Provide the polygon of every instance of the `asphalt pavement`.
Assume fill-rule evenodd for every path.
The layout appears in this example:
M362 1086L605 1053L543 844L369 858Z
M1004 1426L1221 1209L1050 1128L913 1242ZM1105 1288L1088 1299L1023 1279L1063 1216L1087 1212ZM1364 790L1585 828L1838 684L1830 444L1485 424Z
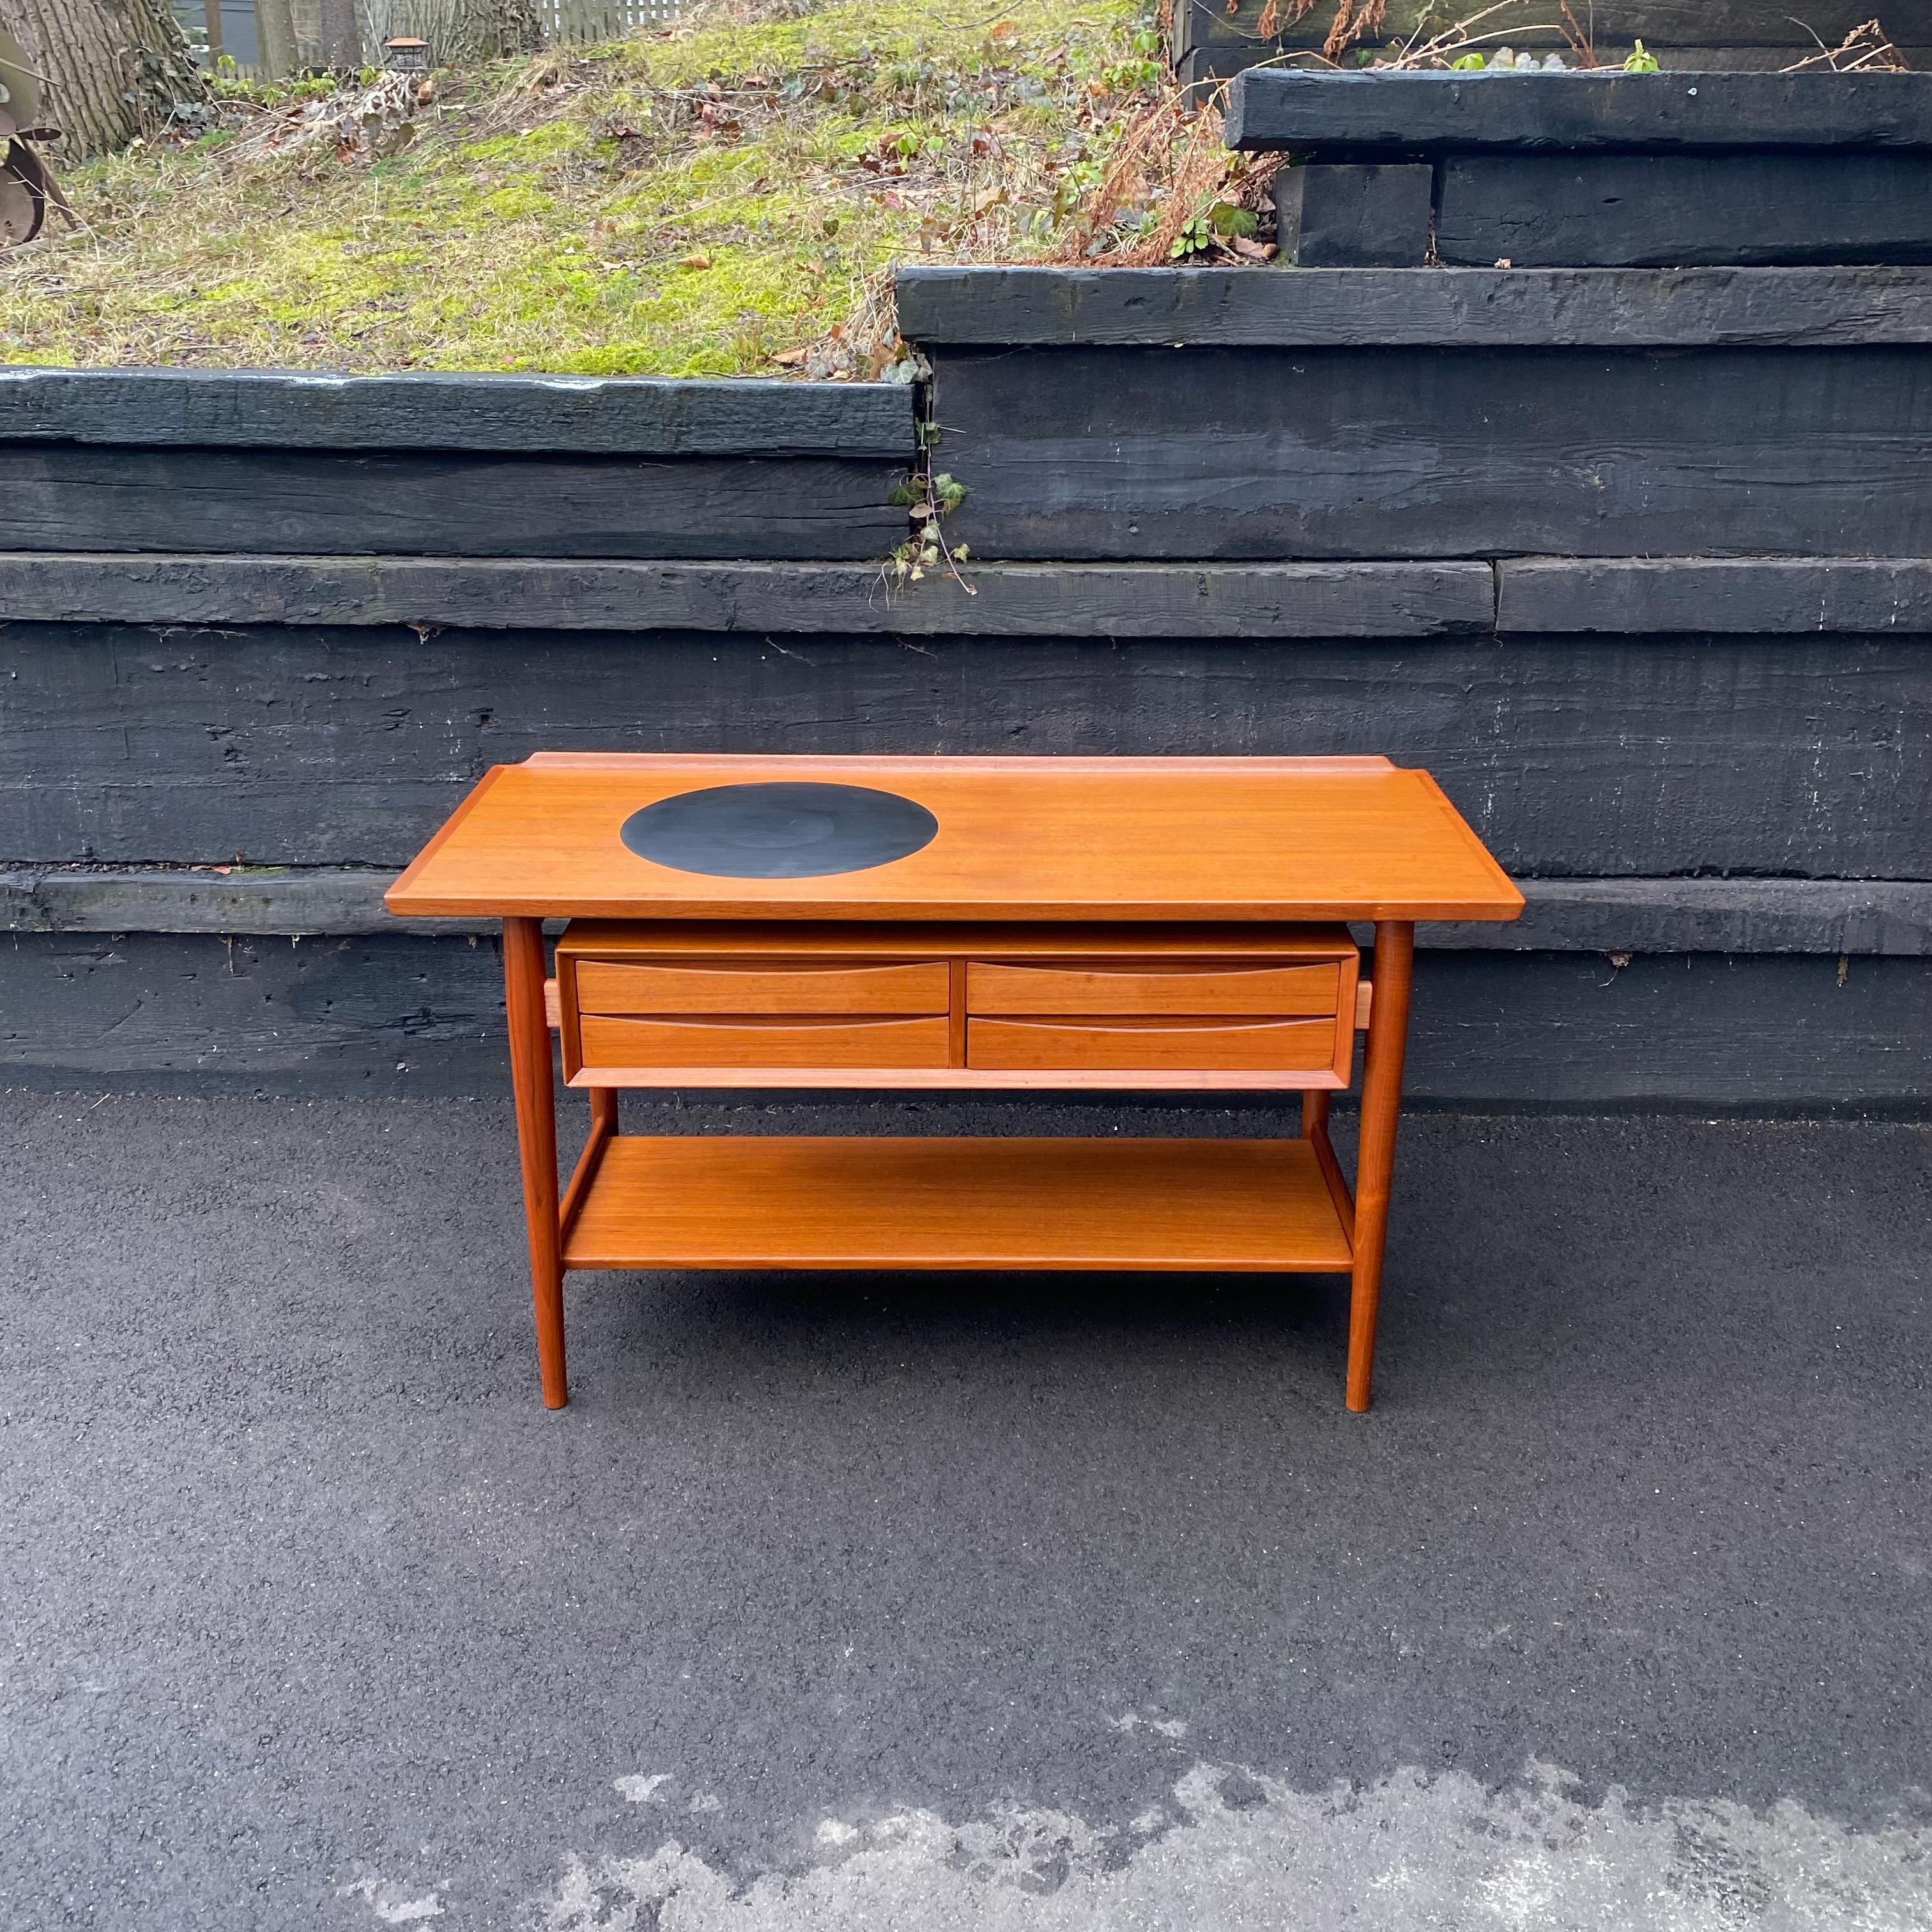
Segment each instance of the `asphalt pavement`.
M0 1094L0 1924L146 1932L331 1928L1924 1928L1932 1924L1932 1238L1925 1126L1415 1116L1403 1124L1375 1411L1342 1408L1345 1284L1238 1278L611 1274L571 1279L572 1407L547 1413L537 1394L509 1109L502 1104L159 1100ZM878 1128L878 1108L668 1108L668 1131ZM1282 1130L1273 1113L1080 1108L1048 1124L1160 1132ZM886 1110L908 1130L1010 1130L1010 1112L941 1100Z

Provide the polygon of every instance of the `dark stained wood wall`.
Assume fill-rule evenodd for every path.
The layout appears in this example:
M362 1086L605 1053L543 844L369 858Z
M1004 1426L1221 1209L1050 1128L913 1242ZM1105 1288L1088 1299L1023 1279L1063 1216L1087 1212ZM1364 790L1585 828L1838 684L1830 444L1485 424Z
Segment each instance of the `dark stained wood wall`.
M1001 275L905 291L963 338L932 332L938 454L971 492L948 530L973 548L967 579L896 586L881 563L905 526L887 496L913 462L911 398L861 388L698 399L610 386L598 406L525 382L302 390L285 379L0 372L0 466L10 515L0 566L0 1084L403 1094L500 1091L500 978L490 936L380 926L374 896L487 766L544 748L1284 753L1376 749L1428 766L1532 892L1522 933L1427 932L1418 982L1415 1092L1444 1103L1908 1110L1924 1101L1932 964L1932 492L1927 490L1932 286L1910 269L1598 280L1438 272L1431 278Z
M16 658L0 734L0 852L10 861L403 866L487 767L546 749L1280 754L1377 751L1430 769L1508 868L1528 876L1664 876L1700 872L1932 880L1932 638L1832 635L1308 640L758 637L686 632L580 634L345 629L15 625L4 634Z

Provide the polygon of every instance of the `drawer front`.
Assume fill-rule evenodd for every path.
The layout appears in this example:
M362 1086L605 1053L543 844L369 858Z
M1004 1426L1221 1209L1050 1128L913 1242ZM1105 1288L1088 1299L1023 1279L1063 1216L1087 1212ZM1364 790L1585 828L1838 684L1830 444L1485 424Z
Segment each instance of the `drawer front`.
M868 1020L668 1020L586 1015L581 1018L581 1063L586 1067L651 1067L898 1068L945 1067L949 1063L950 1022L944 1013L931 1018Z
M972 962L968 967L968 1012L994 1015L1333 1015L1337 1010L1341 970L1336 963L1286 966L1156 963L1032 965Z
M1241 1022L1178 1021L1141 1025L1109 1024L1106 1020L1016 1019L974 1017L968 1021L967 1061L971 1069L1052 1071L1313 1071L1326 1070L1336 1056L1336 1024L1333 1018Z
M576 968L577 1007L584 1014L740 1014L750 1016L902 1014L944 1015L949 1006L949 967L944 961L885 964L845 961L742 965L718 961L634 964L584 960Z

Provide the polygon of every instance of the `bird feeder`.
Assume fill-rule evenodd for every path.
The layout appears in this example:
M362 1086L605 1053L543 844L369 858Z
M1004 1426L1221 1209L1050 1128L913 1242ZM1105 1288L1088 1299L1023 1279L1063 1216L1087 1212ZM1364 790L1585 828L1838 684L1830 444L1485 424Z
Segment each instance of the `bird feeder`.
M385 42L386 66L390 71L428 74L430 67L429 45L425 40L412 37L396 37Z

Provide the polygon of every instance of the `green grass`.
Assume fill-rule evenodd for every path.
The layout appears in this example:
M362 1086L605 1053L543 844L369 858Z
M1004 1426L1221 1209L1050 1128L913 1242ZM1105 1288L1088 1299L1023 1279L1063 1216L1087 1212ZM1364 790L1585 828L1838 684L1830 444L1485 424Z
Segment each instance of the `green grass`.
M394 154L288 140L304 104L232 103L213 130L142 147L74 172L65 184L86 226L0 258L0 359L13 362L514 370L682 376L873 374L892 356L885 286L892 264L911 260L1038 260L1066 251L1120 127L1145 112L1166 84L1141 0L1030 0L961 22L910 0L766 1L714 10L657 35L438 78L435 100L378 140ZM1104 213L1114 238L1148 221L1144 201Z

